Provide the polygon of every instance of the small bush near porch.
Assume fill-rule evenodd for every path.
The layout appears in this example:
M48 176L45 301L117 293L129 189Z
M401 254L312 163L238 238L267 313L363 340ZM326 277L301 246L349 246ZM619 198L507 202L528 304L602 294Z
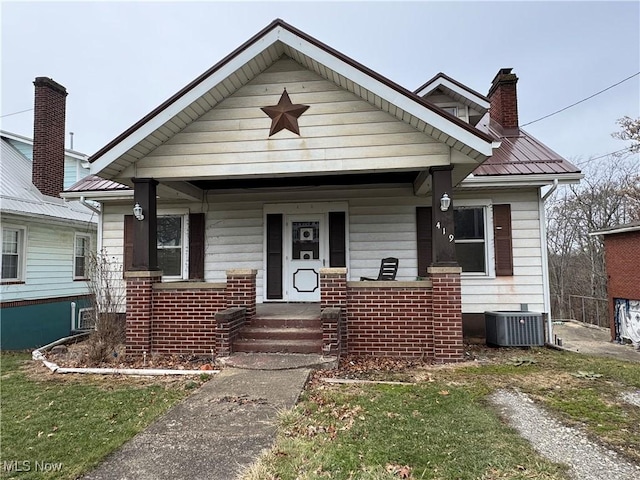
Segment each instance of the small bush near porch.
M38 362L31 362L29 353L2 353L1 358L1 374L2 378L1 403L2 416L0 477L75 479L95 466L106 456L147 426L157 417L199 385L191 380L166 380L103 376L53 375Z

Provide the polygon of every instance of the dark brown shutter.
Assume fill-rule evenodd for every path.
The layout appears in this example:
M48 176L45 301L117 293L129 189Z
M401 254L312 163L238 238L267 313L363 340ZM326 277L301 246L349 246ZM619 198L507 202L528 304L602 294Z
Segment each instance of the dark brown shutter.
M423 277L427 277L427 268L432 262L432 214L431 207L416 207L417 239L418 276Z
M283 245L283 218L282 214L268 214L267 217L267 279L266 277L267 285L267 299L282 299L283 295L283 257L282 253Z
M513 270L512 239L511 216L510 204L503 204L501 205L493 205L494 245L495 243L495 267L497 276L513 276Z
M134 219L133 215L124 215L124 246L124 254L123 265L124 271L131 271L133 266L133 241Z
M189 214L189 279L204 279L205 247L205 217L204 213Z
M330 252L329 265L331 267L346 267L346 220L345 212L329 212L329 248Z

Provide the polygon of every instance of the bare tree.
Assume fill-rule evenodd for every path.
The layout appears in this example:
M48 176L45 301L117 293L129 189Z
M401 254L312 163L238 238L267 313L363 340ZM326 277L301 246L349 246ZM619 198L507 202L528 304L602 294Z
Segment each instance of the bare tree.
M98 364L112 360L119 355L125 340L125 323L123 313L125 309L126 293L122 280L122 266L109 257L104 250L90 256L88 263L88 285L92 300L92 318L95 329L90 335L88 353L90 362Z
M627 116L617 119L616 123L620 126L621 130L617 132L612 133L612 137L624 140L630 140L632 143L628 150L630 152L640 152L640 118L633 119Z
M576 295L600 298L605 298L607 285L602 238L588 235L591 232L640 219L640 173L636 159L629 157L610 156L597 163L588 161L584 171L585 177L580 184L559 188L547 205L547 222L550 282L550 287L553 300L552 310L555 317L567 317L571 312L570 296Z

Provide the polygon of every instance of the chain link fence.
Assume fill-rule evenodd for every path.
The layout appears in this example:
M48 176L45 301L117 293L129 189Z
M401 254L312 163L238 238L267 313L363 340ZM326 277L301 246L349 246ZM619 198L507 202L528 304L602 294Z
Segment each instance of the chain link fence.
M609 308L608 299L588 296L568 295L568 300L562 302L560 296L554 296L552 306L553 318L557 320L569 319L578 321L587 324L594 325L606 328L610 328Z

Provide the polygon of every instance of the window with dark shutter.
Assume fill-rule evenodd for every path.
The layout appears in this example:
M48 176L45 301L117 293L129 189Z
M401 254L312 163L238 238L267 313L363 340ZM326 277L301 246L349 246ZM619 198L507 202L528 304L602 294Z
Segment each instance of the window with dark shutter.
M283 214L267 214L267 266L266 271L267 291L267 299L282 299L283 295L283 256L282 252L283 246Z
M508 204L493 205L494 244L495 246L495 268L497 276L513 276L512 232L511 221L511 211L509 203Z
M205 217L204 213L189 214L189 279L204 279L205 247Z
M329 265L331 267L346 267L346 217L345 212L329 212L329 248L330 252Z
M432 214L431 207L416 207L416 214L417 236L417 248L418 270L417 275L420 277L427 277L427 267L432 263Z

